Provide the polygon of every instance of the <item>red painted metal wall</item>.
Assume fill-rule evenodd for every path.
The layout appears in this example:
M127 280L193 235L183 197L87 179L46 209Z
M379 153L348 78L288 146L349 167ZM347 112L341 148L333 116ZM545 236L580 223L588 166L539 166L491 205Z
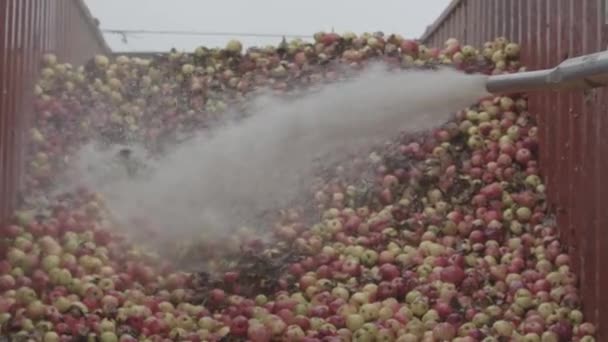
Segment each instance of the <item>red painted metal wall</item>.
M587 93L571 92L534 94L530 100L530 111L536 114L539 123L541 143L541 164L552 208L556 214L562 239L568 247L579 274L586 315L601 326L598 341L608 341L608 281L608 181L601 176L608 169L608 91L596 90ZM466 43L479 45L498 36L503 36L522 44L523 61L531 70L555 66L569 56L575 56L605 50L608 44L607 0L455 0L420 39L429 45L442 46L444 41L453 36Z
M4 219L11 211L20 182L23 139L28 132L28 125L32 111L33 82L38 74L40 57L47 52L54 52L60 60L80 64L99 52L109 52L109 49L82 0L0 0L0 220Z

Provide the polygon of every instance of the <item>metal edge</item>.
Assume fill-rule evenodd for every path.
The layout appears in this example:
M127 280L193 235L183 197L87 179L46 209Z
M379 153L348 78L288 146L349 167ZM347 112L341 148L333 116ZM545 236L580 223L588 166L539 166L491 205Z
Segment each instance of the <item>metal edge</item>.
M447 17L449 17L462 2L467 0L452 0L450 4L446 8L434 22L429 26L427 28L423 34L419 37L419 41L425 43L441 26Z
M138 51L122 51L118 50L120 51L112 51L112 55L116 55L117 56L122 55L130 57L151 57L162 56L167 54L167 51L160 50L158 51L150 51L146 50Z
M75 0L74 2L86 21L97 41L106 53L113 53L98 25L95 24L95 18L92 14L90 10L84 1L85 0Z

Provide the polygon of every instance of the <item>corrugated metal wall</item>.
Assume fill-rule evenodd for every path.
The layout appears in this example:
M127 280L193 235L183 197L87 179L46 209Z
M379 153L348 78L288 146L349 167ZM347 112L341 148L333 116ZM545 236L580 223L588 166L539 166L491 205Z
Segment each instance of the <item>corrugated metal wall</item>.
M603 179L602 174L608 170L608 93L605 89L584 93L580 92L535 94L530 99L531 112L538 114L541 139L541 163L553 210L557 216L562 239L567 245L579 272L587 317L602 325L598 341L608 341L608 280L608 180ZM447 38L454 37L466 43L479 45L498 36L504 36L521 44L524 62L531 70L554 66L569 56L575 56L605 50L607 46L607 0L455 0L421 39L429 45L440 46Z
M18 147L23 146L22 142L32 113L32 104L33 82L39 69L40 57L46 52L56 53L60 60L80 64L99 52L110 52L104 40L82 0L0 0L0 221L10 213L20 181L21 165L23 149Z

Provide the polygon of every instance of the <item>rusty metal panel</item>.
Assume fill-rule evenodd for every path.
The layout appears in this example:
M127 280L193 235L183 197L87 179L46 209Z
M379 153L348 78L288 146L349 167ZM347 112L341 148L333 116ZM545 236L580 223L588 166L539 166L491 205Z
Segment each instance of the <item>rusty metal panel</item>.
M581 282L583 299L588 302L598 301L597 293L599 266L596 259L599 255L600 251L596 249L595 240L602 237L596 235L596 227L597 223L595 207L599 204L595 202L598 189L594 187L596 182L596 163L601 156L596 155L597 141L594 133L595 127L599 122L595 107L600 105L598 98L590 92L589 96L582 97L582 115L585 119L585 128L583 137L585 146L582 163L584 178L582 187L589 190L588 197L582 199L583 210L577 213L585 216L585 225L581 235L586 235L580 242ZM597 31L594 18L597 0L585 0L578 3L580 10L575 7L576 11L581 13L580 36L582 53L597 51L599 47L595 42L594 35ZM588 314L597 315L598 307L594 307L587 310Z
M110 51L90 13L82 0L2 0L0 4L0 222L11 212L21 185L21 177L28 127L32 121L33 105L33 85L38 73L40 58L45 52L54 52L60 60L82 65L96 53L109 53Z
M15 99L12 93L13 85L16 76L15 59L14 54L11 49L15 42L15 33L18 22L16 18L16 3L12 0L2 2L0 12L4 25L0 27L3 31L0 35L2 39L0 59L0 79L2 82L2 88L0 94L0 114L2 119L0 123L0 148L1 157L0 161L2 176L0 180L0 193L2 196L0 207L1 213L5 213L10 209L13 194L12 187L12 179L14 171L12 160L14 159L13 136L11 132L16 116L8 114L14 112L15 104Z
M608 340L608 293L600 290L608 286L608 273L605 264L608 259L608 212L604 209L608 203L608 182L601 177L603 171L608 170L608 118L608 90L598 90L587 93L573 92L534 94L530 96L530 111L535 114L539 124L540 154L540 166L547 186L550 210L556 214L560 235L572 258L573 266L578 272L586 316L600 326L598 341ZM430 45L441 45L446 37L455 37L468 44L479 45L498 36L504 36L522 44L522 61L531 70L550 67L569 57L605 50L608 45L608 32L605 0L454 0L435 23L431 25L421 40ZM454 17L471 19L454 23Z
M557 109L559 110L561 129L561 134L568 137L569 149L565 151L568 157L574 167L570 166L563 169L566 174L560 175L559 179L573 179L568 185L562 188L570 195L566 195L567 201L566 208L572 208L578 199L578 192L574 191L582 185L582 170L578 165L582 164L583 148L584 145L582 139L573 139L574 136L580 135L582 128L583 120L581 111L574 108L582 108L581 97L577 96L575 92L567 92L558 97ZM561 29L558 31L557 44L557 54L560 60L568 58L568 56L575 55L580 48L575 45L577 33L575 32L574 23L575 16L573 9L573 3L568 0L560 0L558 6L559 19L557 23ZM568 252L572 255L576 255L580 249L580 245L575 234L574 228L585 224L582 216L576 217L572 215L567 215L567 222L562 223L561 229L561 233L564 240L568 245ZM578 258L573 258L573 266L579 270L580 264Z
M608 186L602 178L602 171L606 169L608 161L606 154L608 150L608 141L606 137L606 130L608 126L606 115L606 108L607 94L606 89L596 92L597 97L592 109L588 111L588 115L596 117L596 123L593 128L595 140L593 146L595 150L593 154L595 163L593 185L597 187L592 200L594 204L595 217L594 224L590 228L595 231L594 248L595 266L596 275L595 298L598 303L596 310L596 316L605 320L608 315L608 294L602 290L608 283L608 273L604 264L608 258L608 238L605 231L608 221L604 206L608 201L606 190ZM608 9L606 1L596 0L588 11L588 17L592 25L593 31L588 36L593 39L592 44L597 50L605 50L608 40L608 30L606 14Z
M0 89L2 90L7 89L8 77L6 65L7 65L7 52L4 47L8 44L7 42L8 28L11 24L8 17L9 7L9 2L4 2L0 4L0 19L3 24L0 28L3 31L0 31ZM7 111L8 103L6 95L3 90L0 95L0 136L7 136L6 131L8 124L8 116L3 114ZM3 175L7 173L7 162L8 158L6 144L3 140L0 140L0 173ZM7 192L5 181L6 181L6 177L0 177L0 199L6 199L11 196ZM0 213L5 213L8 205L5 200L0 200Z

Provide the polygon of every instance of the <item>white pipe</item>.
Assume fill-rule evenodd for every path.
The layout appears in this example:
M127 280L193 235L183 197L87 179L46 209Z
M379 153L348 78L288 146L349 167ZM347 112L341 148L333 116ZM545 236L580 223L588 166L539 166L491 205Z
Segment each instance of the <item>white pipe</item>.
M569 59L563 62L553 69L548 69L511 74L488 76L486 87L489 93L509 93L548 90L579 89L587 89L608 86L608 50L590 55L586 55Z

